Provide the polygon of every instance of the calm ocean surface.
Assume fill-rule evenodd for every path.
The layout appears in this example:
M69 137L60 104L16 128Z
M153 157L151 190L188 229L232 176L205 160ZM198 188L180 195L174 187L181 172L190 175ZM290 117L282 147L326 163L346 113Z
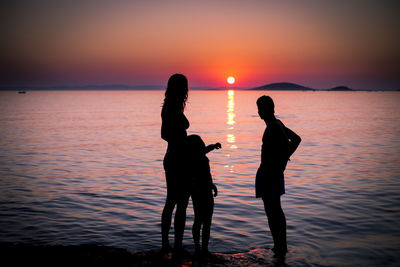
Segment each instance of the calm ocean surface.
M400 92L283 92L237 91L191 91L185 113L191 124L188 133L200 134L207 143L222 142L223 149L208 154L214 180L220 191L215 203L210 250L223 253L258 251L273 246L261 200L254 197L254 178L260 159L261 138L266 124L258 118L255 101L261 95L268 94L275 100L277 116L290 128L299 134L303 141L289 163L286 172L286 193L282 199L287 220L289 253L286 260L287 265L367 266L400 266ZM160 218L166 194L165 180L162 165L166 144L160 137L162 91L30 91L24 95L13 92L0 92L0 241L65 245L94 243L141 251L160 248ZM190 203L184 241L185 249L194 250L191 235L193 212Z

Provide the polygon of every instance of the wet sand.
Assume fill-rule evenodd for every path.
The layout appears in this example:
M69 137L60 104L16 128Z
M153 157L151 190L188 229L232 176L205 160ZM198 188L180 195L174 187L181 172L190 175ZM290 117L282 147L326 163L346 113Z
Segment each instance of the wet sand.
M266 249L259 249L244 253L231 254L213 253L206 258L201 258L196 256L192 253L188 252L178 261L174 259L172 253L161 253L160 250L153 250L142 252L129 251L125 249L105 246L93 245L65 246L45 246L22 244L1 243L0 246L0 253L2 266L122 266L130 266L134 267L139 266L221 266L282 266L284 263L275 258L270 250Z

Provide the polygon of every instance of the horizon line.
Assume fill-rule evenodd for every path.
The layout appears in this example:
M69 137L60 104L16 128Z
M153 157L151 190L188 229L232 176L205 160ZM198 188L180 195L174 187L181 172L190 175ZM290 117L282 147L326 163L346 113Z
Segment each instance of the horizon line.
M340 85L327 88L314 88L291 82L274 82L258 86L250 87L236 87L229 85L216 87L210 86L194 86L188 89L193 90L257 90L286 91L357 91L400 91L400 89L394 89L362 88L351 88L345 85ZM112 84L97 84L75 85L46 85L48 86L40 85L35 86L29 85L20 85L0 86L0 90L4 91L11 90L82 90L165 90L166 85L135 85L111 83ZM290 87L285 89L285 86Z

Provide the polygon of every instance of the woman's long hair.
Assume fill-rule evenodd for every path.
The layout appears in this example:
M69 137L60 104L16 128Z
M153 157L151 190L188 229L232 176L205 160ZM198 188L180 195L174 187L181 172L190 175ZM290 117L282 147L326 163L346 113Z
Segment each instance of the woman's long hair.
M175 108L183 112L184 109L186 105L186 101L188 96L188 81L186 77L184 75L180 74L174 74L169 78L167 87L165 92L165 96L164 100L163 107L167 106L170 108Z

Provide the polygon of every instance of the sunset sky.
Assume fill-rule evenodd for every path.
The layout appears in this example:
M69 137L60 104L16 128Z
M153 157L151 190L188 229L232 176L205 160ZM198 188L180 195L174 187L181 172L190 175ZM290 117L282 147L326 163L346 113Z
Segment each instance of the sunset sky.
M400 1L254 1L165 1L18 1L1 1L1 37L0 86L30 85L35 86L105 84L152 85L164 85L170 75L176 72L186 74L192 87L207 86L216 87L225 86L227 76L236 77L235 87L246 88L276 82L292 82L315 88L327 88L339 85L347 85L352 88L369 89L400 89Z

